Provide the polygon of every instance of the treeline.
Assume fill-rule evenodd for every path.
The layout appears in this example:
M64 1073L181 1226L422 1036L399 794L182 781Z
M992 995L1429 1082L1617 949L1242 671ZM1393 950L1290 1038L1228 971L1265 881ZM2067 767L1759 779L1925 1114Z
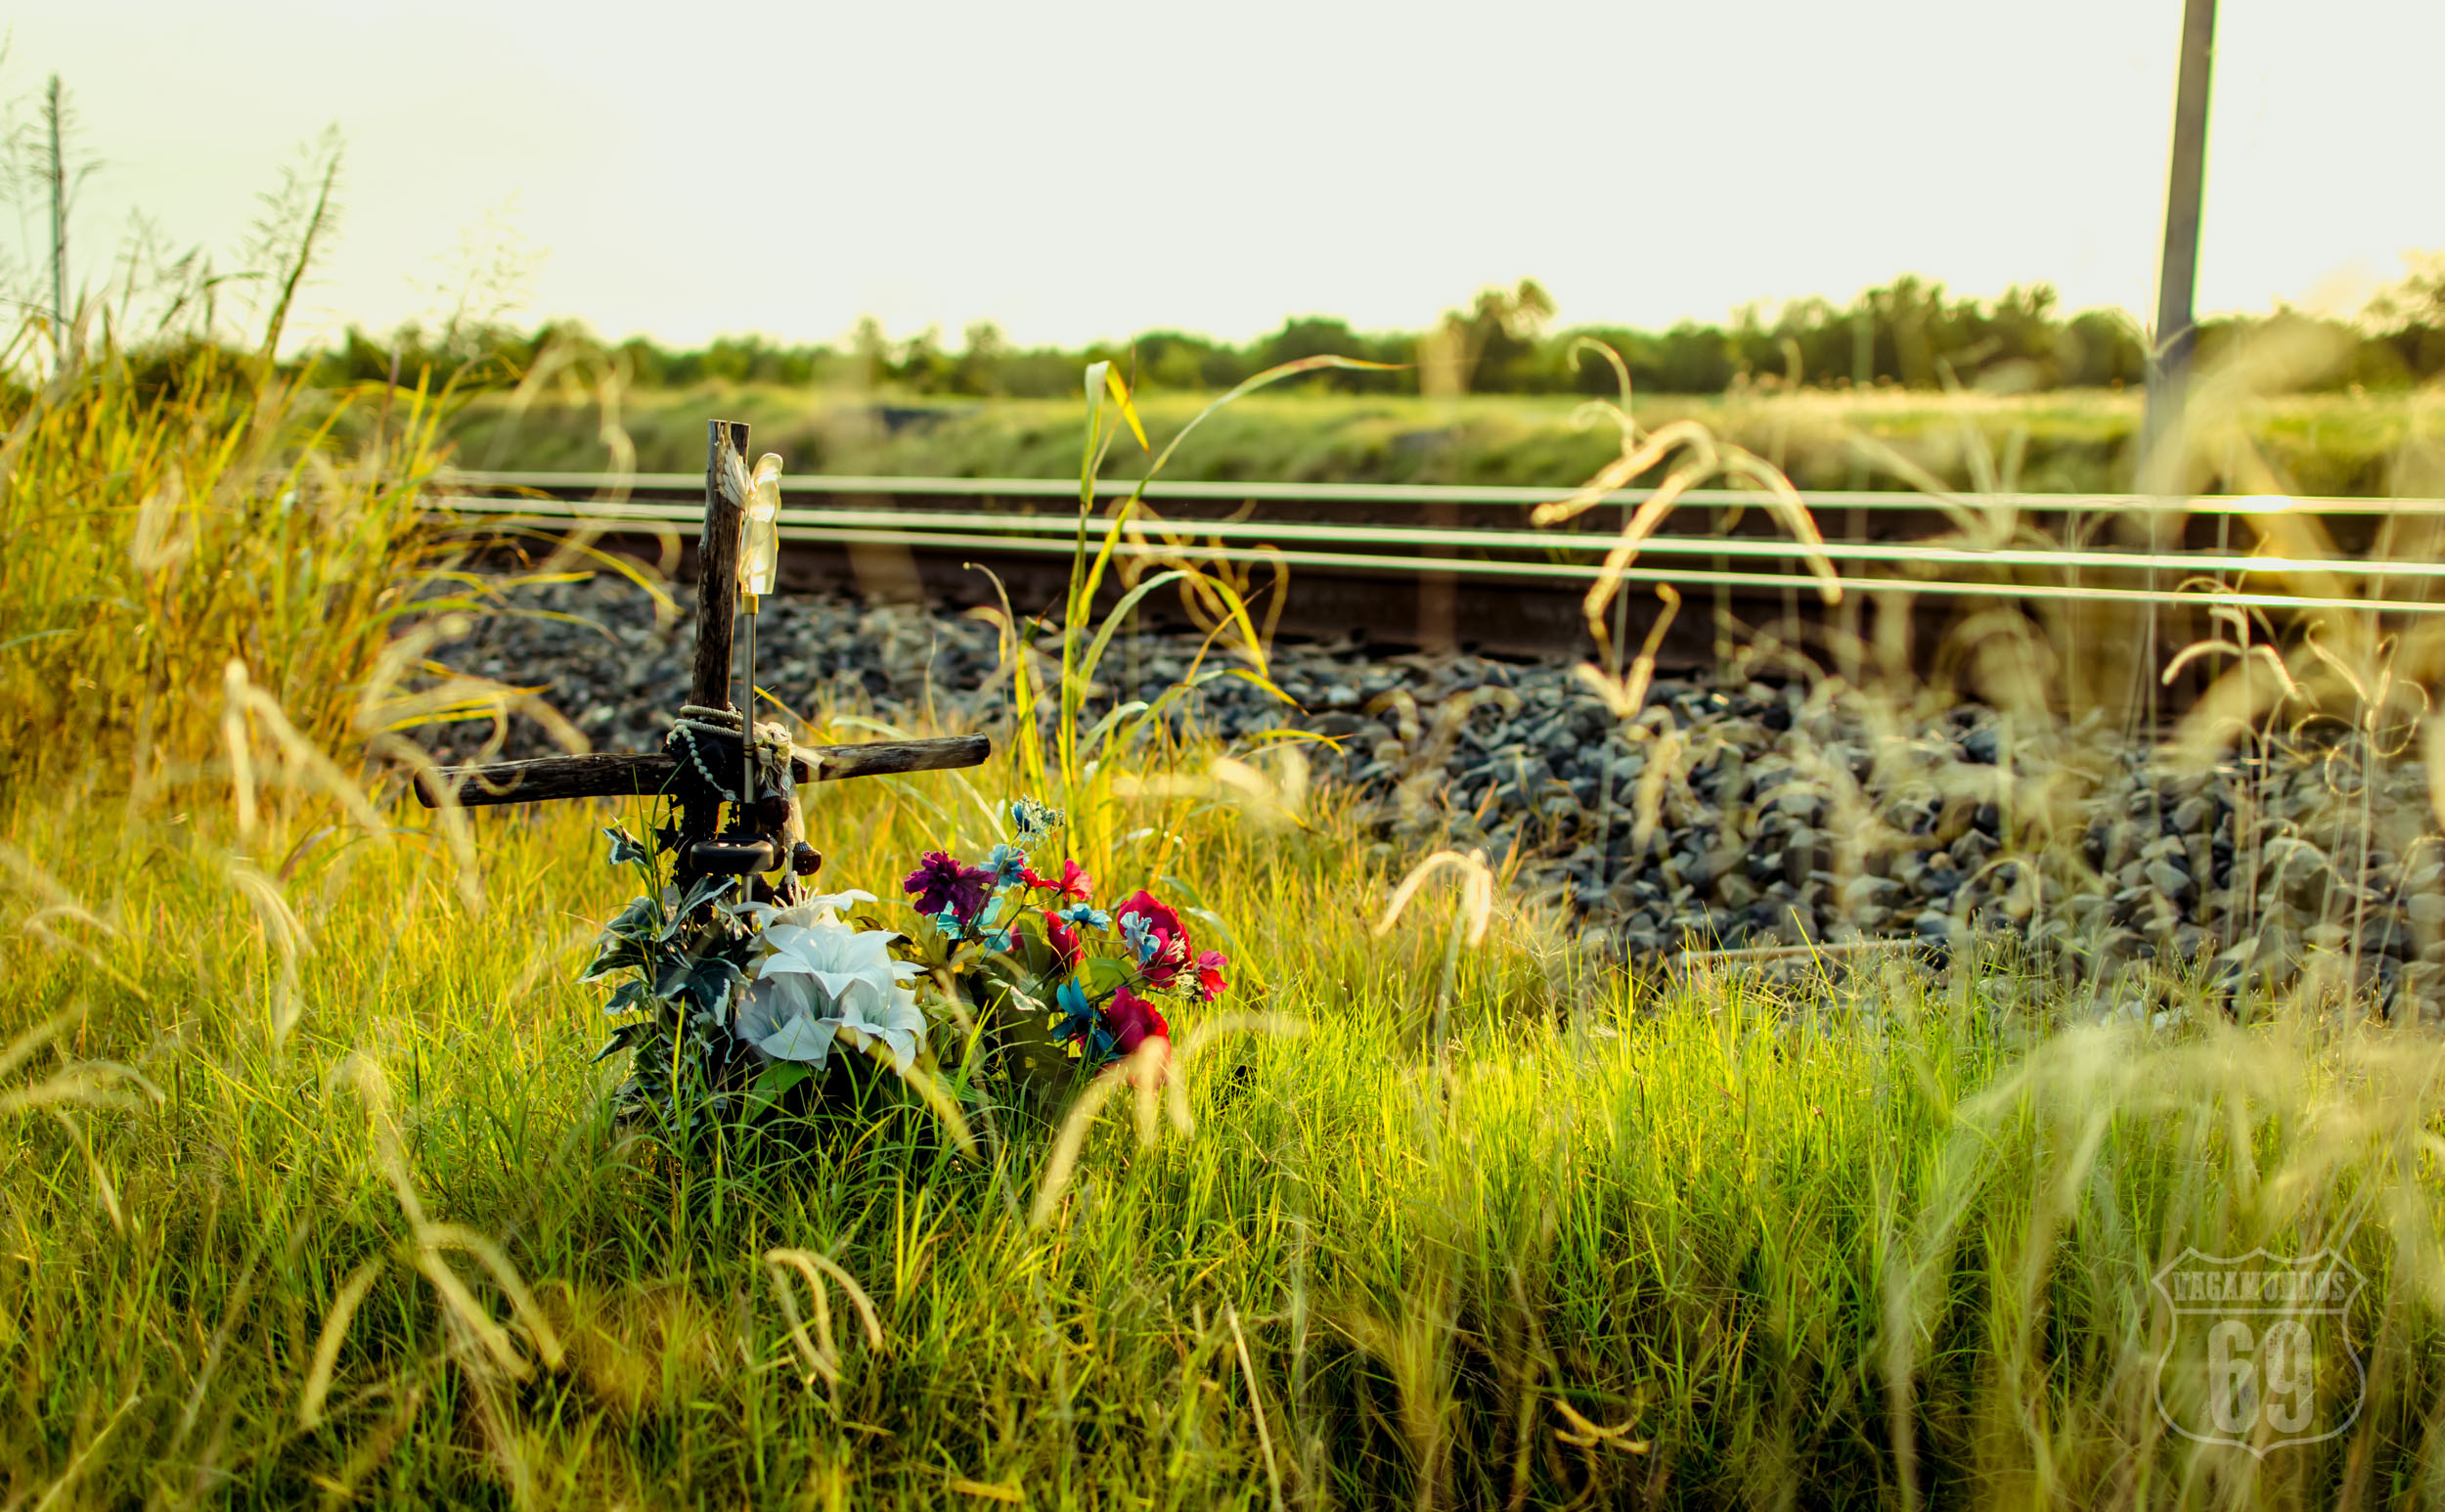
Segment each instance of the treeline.
M2009 391L2141 384L2148 360L2142 333L2120 311L2063 312L2050 286L2016 287L1993 300L1949 297L1942 285L1904 275L1841 306L1819 297L1789 302L1771 317L1752 306L1722 325L1686 322L1660 333L1614 327L1553 328L1554 303L1534 281L1485 291L1424 332L1367 334L1330 317L1296 317L1268 335L1239 346L1174 330L1147 332L1127 342L1072 349L1015 347L990 322L970 327L955 350L933 330L896 341L868 319L841 345L790 345L758 336L722 337L697 350L670 350L642 337L609 344L575 323L552 323L527 332L492 327L430 335L411 326L384 339L351 329L343 345L309 360L317 381L375 381L420 371L455 371L477 384L616 370L635 387L682 387L714 381L808 387L858 387L928 395L1052 397L1075 392L1083 364L1109 358L1145 388L1223 389L1283 361L1329 353L1387 365L1389 372L1330 371L1310 381L1345 391L1398 393L1610 394L1618 379L1592 341L1618 352L1641 392L1707 394L1751 388L1959 387ZM2445 373L2445 266L2432 266L2382 296L2358 323L2345 323L2281 311L2269 317L2208 321L2200 332L2200 362L2212 365L2235 342L2279 321L2326 326L2326 348L2339 354L2318 380L2321 386L2403 387Z

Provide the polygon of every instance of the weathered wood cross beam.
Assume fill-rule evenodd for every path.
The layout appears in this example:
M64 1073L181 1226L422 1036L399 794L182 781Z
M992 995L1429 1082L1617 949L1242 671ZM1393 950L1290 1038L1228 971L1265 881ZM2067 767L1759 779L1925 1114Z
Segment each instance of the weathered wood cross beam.
M785 869L807 875L821 861L802 841L794 786L799 783L980 765L992 752L986 735L809 747L787 745L785 767L775 727L752 729L753 666L734 702L734 629L740 592L741 544L747 510L746 423L717 420L709 422L705 511L698 554L696 645L689 703L664 752L569 755L515 762L432 769L418 779L419 798L429 808L448 798L465 807L590 797L670 795L681 807L679 872L684 875L747 874ZM758 765L765 767L772 791L759 791Z
M590 797L654 795L669 792L678 758L666 753L602 753L556 756L479 766L438 768L430 775L448 785L460 806L470 807ZM990 737L979 735L794 748L790 768L792 778L800 783L976 766L991 755ZM436 803L430 788L420 783L419 793L427 808Z

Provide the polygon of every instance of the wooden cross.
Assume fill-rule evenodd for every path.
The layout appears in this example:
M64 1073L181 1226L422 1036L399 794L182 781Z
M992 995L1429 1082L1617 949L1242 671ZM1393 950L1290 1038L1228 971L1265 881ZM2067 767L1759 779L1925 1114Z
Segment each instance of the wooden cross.
M709 422L705 511L698 552L696 642L690 694L663 753L567 755L506 763L432 769L418 779L418 795L426 807L437 806L444 790L463 807L603 796L668 795L680 812L671 847L678 877L791 872L768 893L784 902L795 890L795 878L812 874L822 860L805 842L795 788L799 783L981 765L992 752L986 735L808 747L792 745L778 727L753 725L753 665L736 702L732 701L734 633L746 499L740 496L749 428L743 422Z

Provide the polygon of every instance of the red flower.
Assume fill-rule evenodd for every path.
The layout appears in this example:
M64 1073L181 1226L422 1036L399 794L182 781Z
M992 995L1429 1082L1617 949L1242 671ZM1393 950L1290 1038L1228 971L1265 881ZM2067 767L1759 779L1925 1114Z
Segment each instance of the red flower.
M1154 946L1153 954L1140 962L1140 971L1149 985L1168 989L1181 970L1189 966L1194 956L1189 937L1177 912L1142 889L1122 902L1116 911L1116 920L1126 939L1130 934L1129 920L1140 919Z
M1118 989L1112 1001L1104 1010L1106 1021L1114 1034L1116 1049L1123 1055L1133 1054L1149 1038L1169 1040L1169 1026L1163 1015L1152 1003L1123 987Z
M1206 951L1196 958L1196 994L1200 1001L1211 1002L1228 986L1221 971L1229 964L1227 957L1220 951Z
M1057 957L1065 968L1075 970L1083 957L1082 943L1075 927L1057 913L1047 910L1043 914L1046 939Z
M1150 925L1159 926L1181 938L1185 938L1185 931L1178 912L1170 907L1159 902L1148 892L1141 889L1122 901L1115 910L1116 918L1126 918L1134 914L1146 917Z
M1058 902L1078 903L1091 901L1094 880L1079 865L1075 859L1065 858L1061 873L1057 880L1038 875L1032 868L1023 868L1021 877L1026 886L1054 892Z

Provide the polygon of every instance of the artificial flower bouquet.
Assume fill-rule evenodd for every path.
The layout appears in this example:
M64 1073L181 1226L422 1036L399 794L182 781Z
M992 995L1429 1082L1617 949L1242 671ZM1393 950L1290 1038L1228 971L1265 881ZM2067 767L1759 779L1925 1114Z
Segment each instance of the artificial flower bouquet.
M1061 813L1022 798L1007 809L1014 841L996 845L981 865L968 865L942 851L928 852L901 885L917 916L907 931L903 956L922 967L933 989L928 1008L981 1041L1004 1086L1045 1094L1075 1082L1078 1070L1092 1071L1135 1055L1151 1041L1165 1053L1172 1031L1163 1004L1210 1004L1226 989L1224 954L1197 949L1178 911L1140 888L1107 910L1096 905L1094 880L1071 858L1038 871L1035 861L1061 826Z
M904 1078L944 1078L965 1099L1044 1102L1115 1061L1167 1052L1172 1028L1163 1006L1210 1003L1226 988L1224 955L1197 949L1178 912L1140 888L1108 911L1096 906L1094 882L1073 858L1036 867L1063 822L1059 812L1023 798L1005 810L1013 837L971 866L943 851L928 852L901 885L914 915L899 930L853 906L878 902L862 890L737 903L734 878L703 878L685 894L661 884L651 852L620 830L610 830L613 863L639 866L654 885L607 925L585 981L619 978L606 1009L621 1021L601 1055L631 1051L631 1072L615 1097L623 1116L650 1115L671 1133L700 1132L710 1120L761 1118L777 1107L804 1111L856 1094L862 1056Z

